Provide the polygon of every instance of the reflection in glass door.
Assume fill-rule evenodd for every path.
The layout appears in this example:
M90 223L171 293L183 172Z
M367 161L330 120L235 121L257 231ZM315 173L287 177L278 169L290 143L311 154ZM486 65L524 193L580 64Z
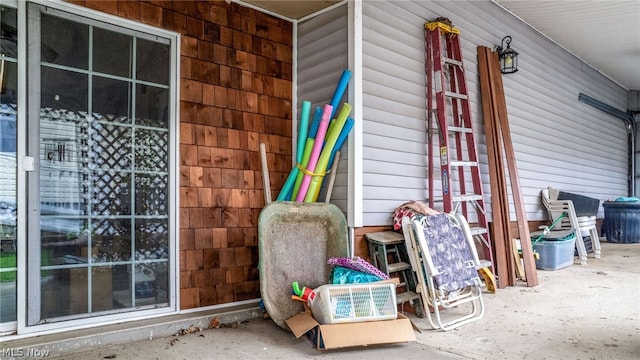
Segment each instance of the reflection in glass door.
M37 233L29 236L29 264L38 263L37 271L30 265L28 297L39 298L38 306L28 307L28 323L33 324L112 313L169 306L170 281L169 200L170 108L170 45L169 40L121 29L52 9L31 5L29 9L29 55L41 61L29 64L30 96L39 95L29 101L29 129L38 129L37 137L29 134L29 152L36 155L36 181L30 182L29 201L29 221L37 221Z
M16 130L17 106L17 15L16 9L0 5L0 153L0 295L0 329L5 329L5 325L16 321L17 269L17 234L16 230L17 220L17 190L16 183L17 167L16 154L17 134Z

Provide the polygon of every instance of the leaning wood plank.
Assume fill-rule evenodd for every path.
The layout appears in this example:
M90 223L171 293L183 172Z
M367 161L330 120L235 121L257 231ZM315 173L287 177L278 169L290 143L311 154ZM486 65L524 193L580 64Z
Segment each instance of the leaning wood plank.
M501 192L499 184L500 172L496 147L498 146L496 139L495 127L492 120L493 117L491 103L491 96L488 69L488 63L486 47L478 47L478 61L480 81L482 105L483 116L485 131L491 191L492 197L491 205L493 217L492 237L495 250L495 267L494 271L496 274L499 288L503 288L507 286L508 282L507 253L505 247L505 226L502 215L502 202L499 195Z
M496 181L498 189L496 199L499 205L499 211L495 216L501 219L503 238L503 247L505 252L506 266L502 273L505 280L506 284L512 286L516 284L515 263L512 252L512 243L511 245L512 234L509 202L508 193L508 187L505 172L505 167L503 151L503 143L500 131L498 104L495 97L494 80L495 74L492 73L491 68L492 57L490 48L485 48L486 60L486 67L489 82L488 87L490 97L488 107L491 112L491 129L493 136L495 151L493 155L495 157L497 177Z
M499 143L497 156L499 157L499 162L501 175L500 192L502 208L501 216L502 214L505 235L504 244L506 253L508 273L508 282L511 286L516 285L516 267L513 255L513 251L511 239L514 238L512 234L513 230L511 226L511 215L509 201L507 178L505 174L505 165L504 148L503 140L500 133L500 124L498 120L499 112L494 89L495 85L494 80L495 74L492 74L491 67L492 62L491 51L487 49L487 57L492 99L492 105L493 121L496 140Z
M267 164L266 147L264 143L260 143L260 151L262 167L262 174L264 191L265 201L266 206L272 202L270 184L269 173Z
M486 141L491 193L492 195L491 204L493 217L492 221L493 225L491 235L495 252L495 271L499 289L507 286L506 263L507 265L504 248L504 228L500 214L501 211L499 198L498 174L495 152L495 135L493 130L492 115L488 73L487 64L487 55L483 47L478 47L478 62L480 82L483 117Z
M493 79L495 75L491 73L491 52L487 49L487 55L489 71L491 99L492 119L493 128L496 145L496 156L500 174L499 179L499 199L501 206L501 210L500 214L504 228L504 246L506 254L507 264L508 285L513 286L516 284L516 271L515 262L513 257L511 240L513 237L511 223L511 216L508 191L508 184L505 172L505 162L503 142L500 131L500 124L498 120L499 113L498 108L498 104L495 97L494 90L495 85Z
M331 198L333 188L334 184L339 161L340 157L340 151L337 151L335 155L333 164L331 169L331 173L329 179L329 181L327 187L325 199L325 203L329 203Z
M517 219L526 276L527 286L534 286L538 285L538 279L528 226L526 213L520 187L519 179L508 119L506 104L502 79L497 51L492 54L490 65L490 74L494 74L492 89L495 89L494 97L498 105L498 119L502 136L509 173L509 177L511 184L512 195Z
M515 261L512 253L511 238L512 238L510 222L511 221L508 194L508 185L504 174L505 168L503 146L504 140L501 133L500 110L500 97L498 93L496 78L502 79L500 71L496 73L495 68L497 58L494 57L492 52L487 47L486 51L487 57L487 64L491 99L492 121L494 128L494 135L498 146L496 147L500 174L499 183L501 207L501 214L505 228L505 233L504 244L506 253L508 274L508 284L512 286L516 284L515 267Z

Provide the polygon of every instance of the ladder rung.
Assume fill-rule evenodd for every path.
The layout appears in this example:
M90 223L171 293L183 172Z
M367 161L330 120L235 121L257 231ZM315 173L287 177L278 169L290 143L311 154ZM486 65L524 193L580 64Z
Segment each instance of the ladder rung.
M472 133L474 129L463 127L448 126L447 129L452 132L468 133Z
M447 91L445 91L445 96L452 97L465 100L468 99L468 96L464 94L455 93Z
M443 57L443 59L444 63L449 64L455 65L461 67L463 66L463 62L461 61L446 57Z
M450 161L450 166L459 167L465 166L470 167L478 166L478 162L472 161L460 161L454 160L456 161Z
M471 201L475 201L482 200L482 196L481 195L473 194L465 194L463 195L457 195L452 197L452 198L454 202Z
M471 227L470 230L472 236L479 235L487 233L487 229L482 227Z
M407 263L403 262L397 262L399 263L388 264L388 266L387 268L389 273L397 272L406 270L411 269L411 265Z

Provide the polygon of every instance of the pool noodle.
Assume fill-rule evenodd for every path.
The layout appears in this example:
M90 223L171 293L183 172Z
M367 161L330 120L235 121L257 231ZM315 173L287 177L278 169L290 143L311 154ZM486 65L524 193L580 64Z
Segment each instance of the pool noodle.
M316 138L310 158L306 168L311 171L315 170L322 149L324 140L333 108L331 105L325 105L322 117L317 131ZM304 200L311 181L311 176L304 174L296 199L297 202L301 202Z
M314 115L310 128L308 132L308 138L310 138L315 139L318 128L322 115L323 111L322 107L318 106L317 105Z
M310 111L311 103L310 101L303 101L300 122L298 130L298 139L296 155L296 159L297 163L301 163L306 139L307 137L309 122L309 115Z
M288 194L291 190L293 183L296 178L299 171L298 167L293 167L288 176L281 190L276 199L278 201L283 201L288 200Z
M305 142L308 131L309 114L311 105L310 101L303 101L298 135L298 141L296 155L296 162L301 164L305 146ZM293 189L294 182L297 178L299 170L296 166L294 166L288 176L277 198L277 201L289 200Z
M327 167L329 169L331 168L335 157L336 152L339 151L342 147L350 132L354 125L354 119L349 117L346 122L342 129L331 154Z
M314 145L315 139L311 138L307 138L307 140L304 151L303 155L303 159L301 163L300 163L303 168L306 168ZM294 201L298 193L304 174L301 170L296 167L297 173L292 191L289 195L289 200Z
M290 199L292 195L291 195L293 191L293 188L290 188L288 192L285 197L285 200L289 200Z
M304 149L303 153L303 161L299 162L302 166L306 168L313 145L313 141L309 144L309 140L315 140L316 133L322 116L323 110L321 106L317 106L315 111L314 116L307 135L307 142ZM289 200L294 201L299 189L304 174L298 170L296 173L295 181L292 189L288 197Z
M303 173L296 167L294 167L287 178L277 199L279 202L287 199L292 199L297 195L302 178ZM351 76L351 70L344 69L333 96L330 104L333 106L331 117L332 118L336 110L339 102L343 96ZM301 133L307 129L302 123L305 117L308 125L308 115L304 116L306 101L303 103L301 121L298 140L296 158L297 162L304 167L307 165L305 161L300 161L300 154L304 159L304 155L310 142L305 143L304 150L300 150L303 143ZM308 139L315 139L316 135L323 112L323 108L317 105L311 125L307 133ZM332 151L331 164L335 155L335 151ZM310 111L310 102L309 104L309 113ZM311 147L314 146L311 142ZM308 150L311 151L310 147Z
M331 119L333 119L334 115L338 108L338 106L343 96L347 86L352 73L349 69L344 69L340 78L333 96L329 105L333 106L333 110L331 115Z
M342 147L345 141L354 125L354 119L349 117L341 131L335 146L334 146L330 156L328 164L326 168L328 169L332 169L333 162L336 156L336 154ZM321 190L322 186L318 186L317 190L314 196L313 202L317 201ZM336 121L332 121L330 125L330 130L332 125L336 123Z
M352 109L352 107L349 103L344 103L340 112L340 113L336 119L336 124L333 129L333 132L326 135L326 143L315 165L314 173L321 173L325 172L331 153L339 135L346 122L348 116ZM323 176L314 176L309 185L304 200L306 202L311 202L315 196ZM301 197L299 192L297 199Z

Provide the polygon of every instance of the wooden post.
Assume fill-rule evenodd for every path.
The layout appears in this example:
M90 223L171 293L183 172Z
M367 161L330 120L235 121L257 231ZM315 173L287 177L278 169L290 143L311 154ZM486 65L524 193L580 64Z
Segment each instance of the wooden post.
M272 202L269 173L268 169L266 151L266 147L264 143L260 143L260 151L262 168L263 188L264 186L265 206Z
M337 151L335 155L334 161L332 165L330 177L327 187L325 199L325 203L329 203L331 198L333 187L335 180L338 164L340 157L340 151Z

